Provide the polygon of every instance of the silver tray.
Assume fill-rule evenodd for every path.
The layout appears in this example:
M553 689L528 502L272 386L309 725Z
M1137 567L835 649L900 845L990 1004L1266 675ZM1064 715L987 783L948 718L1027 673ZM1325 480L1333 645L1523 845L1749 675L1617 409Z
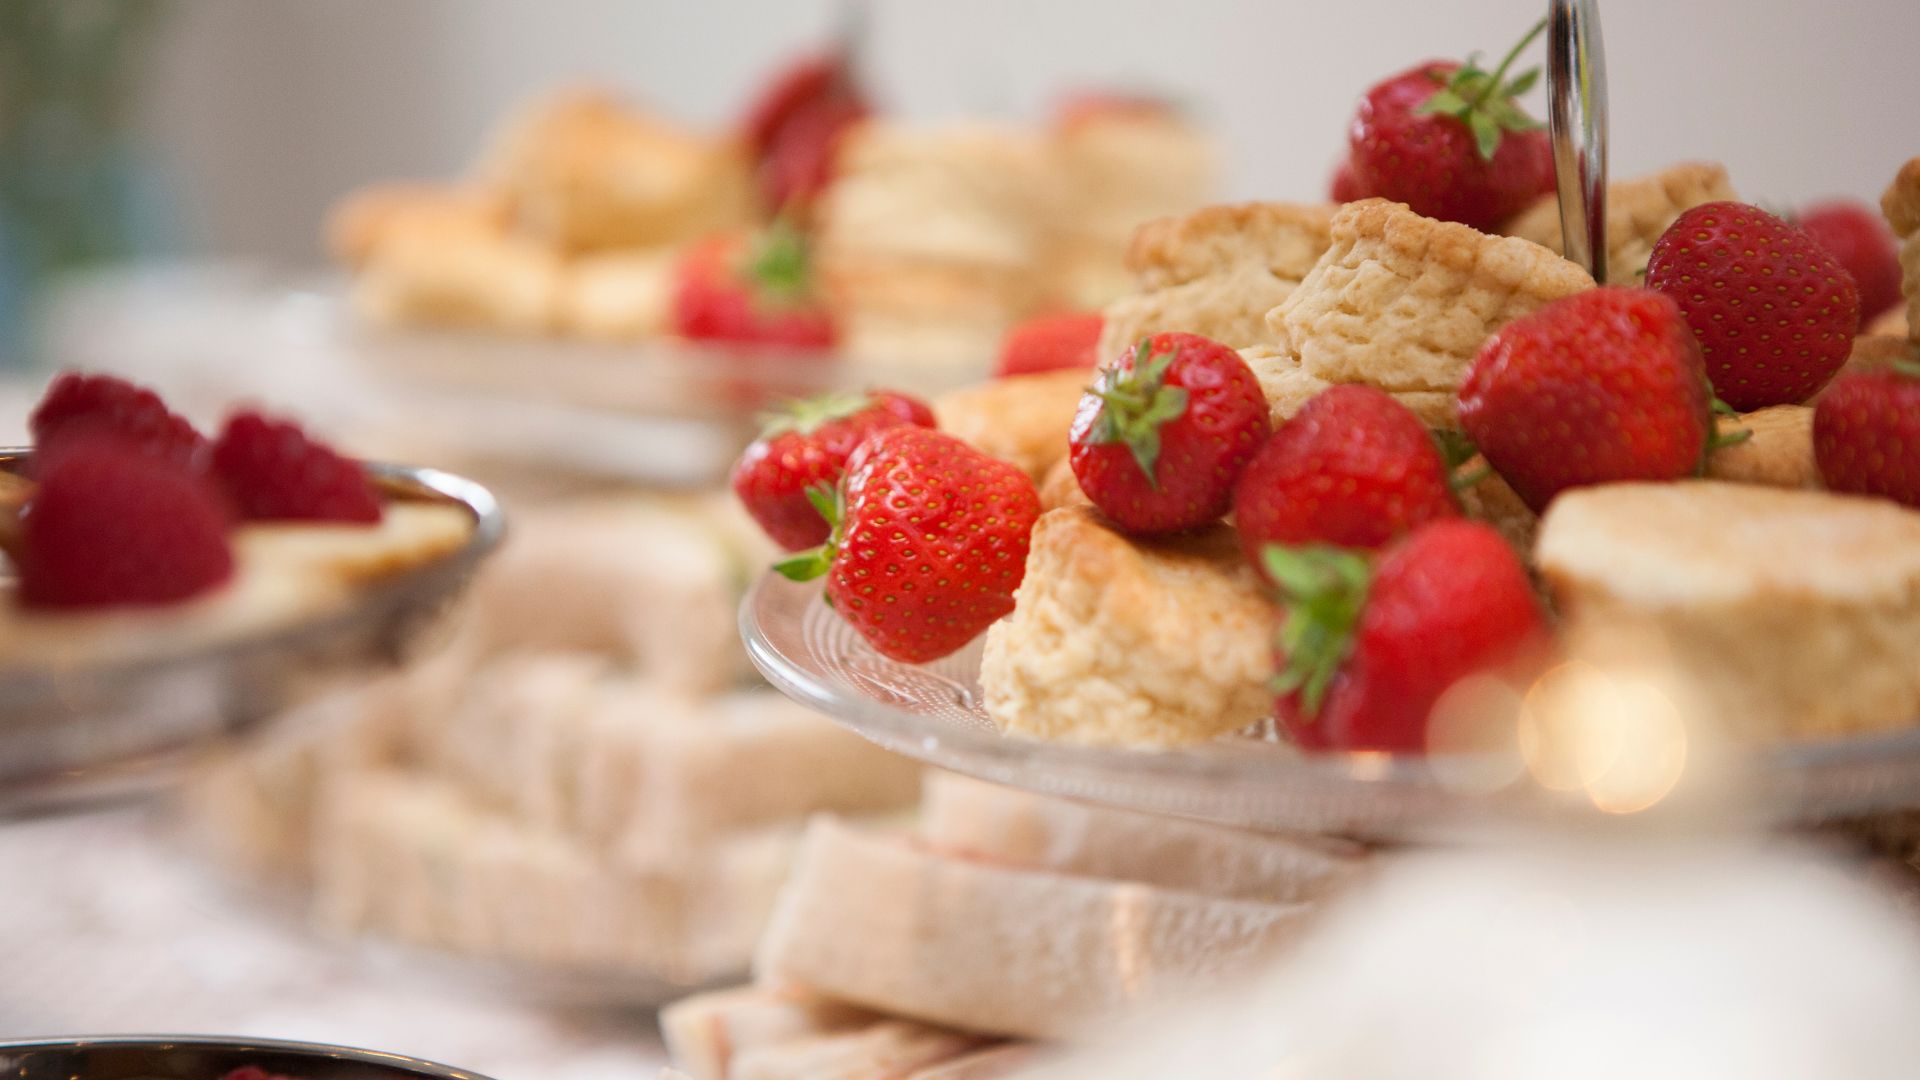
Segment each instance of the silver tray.
M1137 810L1243 827L1331 832L1385 839L1452 840L1541 827L1616 826L1627 820L1703 827L1804 824L1920 804L1920 729L1887 735L1727 749L1713 760L1696 753L1665 797L1632 809L1599 805L1586 793L1543 788L1515 762L1494 755L1442 754L1420 757L1364 753L1302 754L1271 738L1232 737L1190 748L1162 750L1111 749L1003 736L985 713L979 677L981 642L930 665L907 665L881 656L824 603L818 583L797 584L769 571L742 601L741 626L749 654L774 687L887 749L951 771L1033 791Z
M395 664L418 652L504 531L504 518L488 490L458 476L418 467L368 463L376 483L391 497L458 504L472 514L476 526L464 546L435 562L394 575L360 591L352 602L303 621L209 644L122 660L45 669L21 668L0 672L0 819L54 811L147 792L166 783L213 742L240 733L368 669ZM30 462L30 451L0 450L0 470L18 471Z
M395 1054L313 1043L257 1039L143 1035L0 1042L0 1073L14 1080L217 1080L232 1069L253 1066L297 1080L488 1080L480 1074Z

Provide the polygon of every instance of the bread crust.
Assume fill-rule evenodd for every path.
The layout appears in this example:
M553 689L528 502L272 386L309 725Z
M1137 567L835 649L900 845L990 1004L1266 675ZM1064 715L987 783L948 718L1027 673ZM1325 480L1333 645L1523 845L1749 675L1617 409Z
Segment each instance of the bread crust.
M1884 214L1897 236L1902 238L1900 257L1902 269L1902 290L1907 299L1906 314L1906 331L1910 339L1920 343L1920 157L1915 157L1904 164L1883 196L1881 204Z
M1232 270L1253 267L1263 268L1274 276L1296 282L1306 275L1330 242L1330 229L1335 207L1330 205L1254 202L1203 207L1188 214L1151 220L1137 229L1126 253L1126 267L1136 275L1143 290L1156 290Z
M1707 457L1705 475L1711 479L1788 488L1815 488L1821 483L1813 446L1813 408L1796 405L1781 405L1718 420L1717 429L1722 438L1747 431L1747 440L1715 450Z
M1068 439L1074 415L1093 374L1087 371L1065 370L999 378L944 394L932 403L939 428L991 456L1017 465L1038 485L1068 453Z
M1271 641L1276 617L1229 528L1222 526L1162 542L1146 543L1124 536L1089 507L1067 507L1044 514L1034 530L1025 579L1016 597L1015 611L988 631L981 676L987 711L1004 732L1020 736L1104 745L1159 746L1205 741L1245 728L1270 712Z
M1538 245L1514 238L1488 236L1465 226L1422 217L1402 204L1372 198L1344 205L1333 219L1331 246L1300 286L1267 317L1283 349L1298 358L1306 372L1329 382L1364 382L1389 391L1456 392L1483 341L1505 323L1594 284L1584 270Z
M1610 284L1637 285L1655 242L1686 209L1709 202L1738 199L1725 168L1716 162L1689 162L1677 164L1659 172L1609 185L1607 196L1607 265ZM1564 252L1557 195L1549 194L1542 197L1505 226L1506 233L1542 245L1557 253Z

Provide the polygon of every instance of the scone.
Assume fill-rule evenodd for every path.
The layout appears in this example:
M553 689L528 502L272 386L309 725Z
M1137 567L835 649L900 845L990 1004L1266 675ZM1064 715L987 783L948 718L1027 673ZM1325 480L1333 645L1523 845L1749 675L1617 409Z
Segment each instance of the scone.
M1681 163L1653 175L1611 184L1607 192L1607 218L1606 259L1608 283L1631 286L1639 283L1654 243L1681 214L1692 207L1710 202L1737 199L1724 167L1714 163ZM1557 253L1564 251L1557 194L1544 196L1506 225L1506 234L1535 242Z
M1720 448L1707 456L1705 475L1711 479L1788 488L1813 488L1821 485L1813 444L1813 409L1805 406L1781 405L1717 421L1722 436L1742 431L1751 433L1745 441Z
M1297 286L1327 247L1333 207L1274 203L1211 206L1182 217L1158 220L1141 227L1127 252L1127 267L1136 277L1139 291L1108 306L1100 347L1101 358L1116 356L1146 335L1169 331L1195 332L1237 349L1269 342L1265 315Z
M351 267L361 267L379 245L395 234L415 229L442 235L446 230L472 227L497 230L507 227L510 207L500 193L485 188L450 184L385 184L353 192L329 213L326 230L328 248L337 259Z
M1013 613L988 631L981 674L986 711L1008 734L1090 744L1156 747L1209 740L1256 723L1270 711L1271 642L1275 616L1231 531L1224 526L1162 542L1138 542L1115 531L1091 508L1069 507L1044 514L1033 531L1029 560Z
M1039 484L1039 493L1043 512L1070 506L1093 506L1091 500L1082 489L1067 457L1063 457L1049 469Z
M586 339L614 342L631 342L657 337L669 331L681 252L676 247L594 255L577 260L567 269L560 296L558 319L562 333Z
M509 196L520 228L550 246L572 252L669 245L750 223L754 213L750 165L744 147L733 140L682 129L595 89L565 92L536 105L510 124L483 166L486 179Z
M1039 484L1054 466L1066 457L1072 420L1093 374L1085 371L1066 370L996 379L947 393L934 401L933 408L940 429L959 438L988 455L1017 465Z
M1422 217L1401 204L1376 198L1343 205L1332 221L1332 245L1300 286L1267 317L1283 351L1297 357L1306 373L1332 383L1366 383L1390 392L1456 392L1483 341L1499 327L1552 301L1593 286L1591 277L1576 265L1524 240L1489 236L1462 225Z
M1895 234L1901 238L1902 289L1907 298L1906 321L1908 337L1920 342L1920 156L1906 162L1882 197L1882 209Z
M1257 346L1239 351L1260 383L1269 405L1271 423L1276 427L1290 419L1310 400L1334 384L1307 372L1296 358L1271 346ZM1457 397L1452 393L1436 391L1387 392L1410 410L1430 429L1458 430Z
M521 335L545 334L555 328L563 280L563 260L545 245L516 234L498 221L449 215L414 220L381 233L366 252L354 285L353 304L361 316L376 325L466 328Z
M1821 493L1701 481L1675 484L1625 484L1571 491L1558 498L1544 517L1536 561L1565 615L1564 634L1574 656L1604 664L1623 663L1677 689L1676 702L1689 720L1738 740L1832 736L1909 727L1920 721L1920 515L1889 502Z

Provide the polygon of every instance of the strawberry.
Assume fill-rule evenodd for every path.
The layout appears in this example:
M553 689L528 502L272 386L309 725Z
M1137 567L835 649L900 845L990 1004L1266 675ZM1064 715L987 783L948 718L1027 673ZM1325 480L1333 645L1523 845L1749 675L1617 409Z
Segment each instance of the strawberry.
M1677 305L1665 296L1645 289L1613 286L1588 290L1556 301L1501 328L1483 344L1459 392L1461 424L1488 462L1534 510L1541 511L1562 489L1617 481L1678 479L1697 472L1714 429L1711 402L1699 348Z
M1093 369L1097 363L1096 347L1103 328L1103 316L1097 312L1039 316L1016 325L1004 337L994 373L998 377L1071 369Z
M1452 684L1472 675L1504 669L1526 659L1547 640L1547 628L1524 567L1498 531L1480 523L1455 518L1425 525L1386 551L1373 568L1357 553L1329 547L1268 547L1262 552L1265 571L1283 589L1287 610L1278 645L1277 717L1299 745L1312 749L1424 752L1428 719L1437 700Z
M1825 485L1832 490L1884 497L1920 509L1920 359L1899 361L1887 369L1844 374L1825 392L1814 409L1814 443L1816 460Z
M71 443L103 433L124 440L142 452L187 468L198 467L205 455L206 441L189 422L172 412L153 391L112 376L64 372L55 378L30 416L29 425L36 450L36 467L45 470Z
M865 394L833 394L791 403L768 419L757 439L751 443L733 469L730 483L737 499L771 539L790 552L826 543L831 529L815 503L831 498L831 491L840 481L850 455L867 437L882 429L904 425L934 428L936 420L927 405L917 399L892 391L876 391Z
M1746 412L1774 405L1801 403L1821 389L1847 360L1860 317L1858 289L1844 267L1808 234L1756 207L1734 202L1711 202L1688 210L1654 243L1644 284L1677 302L1700 345L1716 395L1735 411Z
M1337 167L1330 181L1329 194L1331 200L1337 203L1347 203L1370 197L1374 194L1360 184L1351 160L1343 160Z
M1859 296L1861 328L1902 300L1900 255L1893 236L1884 219L1872 209L1850 200L1833 200L1807 207L1796 217L1796 223L1839 261L1855 281Z
M802 211L830 182L835 149L844 131L867 116L871 111L842 52L802 58L778 74L751 105L742 126L747 144L757 166L757 179L765 206L774 211Z
M137 444L110 436L73 439L44 470L22 517L17 543L18 599L30 608L71 609L164 604L186 600L219 586L231 577L234 563L227 535L229 521L219 493L205 478L166 458L152 456Z
M1430 521L1459 514L1445 464L1426 428L1407 408L1376 388L1343 384L1321 392L1278 429L1243 472L1233 495L1235 522L1251 563L1261 567L1260 553L1267 545L1321 544L1352 548L1374 549Z
M1135 533L1154 534L1192 529L1219 519L1231 505L1235 480L1271 432L1268 407L1257 378L1236 351L1196 334L1165 333L1141 340L1135 349L1099 373L1078 408L1069 436L1069 465L1087 497L1120 526Z
M827 575L826 596L835 609L881 654L903 662L922 663L952 654L1014 608L1013 594L1023 578L1031 530L1042 509L1033 483L1018 467L984 455L960 440L928 428L909 425L880 430L857 448L837 496L824 505L833 530L825 545L778 563L776 569L796 581Z
M1473 57L1464 65L1439 60L1422 64L1374 86L1361 101L1348 133L1353 190L1402 202L1423 215L1491 231L1554 186L1552 152L1546 133L1516 102L1538 79L1538 69L1530 69L1508 80L1508 69L1545 26L1543 22L1532 29L1491 74L1481 69Z
M307 435L297 424L242 410L230 417L214 445L211 456L213 473L242 517L249 520L293 520L372 524L382 519L382 505L362 466Z
M800 233L785 222L777 222L749 245L729 236L696 246L682 261L673 303L674 329L686 339L790 349L830 348L836 338L831 318L813 294L805 242Z

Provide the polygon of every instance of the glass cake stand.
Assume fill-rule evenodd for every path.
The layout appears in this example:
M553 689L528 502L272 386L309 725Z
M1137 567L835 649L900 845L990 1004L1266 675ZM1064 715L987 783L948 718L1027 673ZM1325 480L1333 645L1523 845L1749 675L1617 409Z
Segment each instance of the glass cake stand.
M445 611L503 535L504 518L493 496L477 483L433 469L369 463L366 469L389 498L460 505L474 518L474 529L462 547L428 564L385 578L358 591L351 601L290 624L280 623L243 636L155 651L135 658L0 670L0 819L57 811L142 793L160 787L216 740L240 733L357 673L398 662L424 646ZM30 451L0 451L0 471L20 471L30 462Z
M782 692L889 750L965 775L1033 791L1134 810L1250 828L1338 833L1379 839L1456 840L1517 829L1596 825L1628 818L1701 826L1810 824L1920 803L1920 730L1880 736L1788 743L1731 752L1687 772L1701 783L1672 787L1672 797L1634 804L1599 799L1590 791L1545 787L1521 762L1501 755L1460 753L1413 757L1368 753L1302 754L1269 737L1232 737L1190 748L1157 750L1114 749L1001 735L984 710L979 679L981 642L934 663L911 666L882 657L824 603L818 583L793 583L769 571L743 600L741 623L749 654L768 680Z

